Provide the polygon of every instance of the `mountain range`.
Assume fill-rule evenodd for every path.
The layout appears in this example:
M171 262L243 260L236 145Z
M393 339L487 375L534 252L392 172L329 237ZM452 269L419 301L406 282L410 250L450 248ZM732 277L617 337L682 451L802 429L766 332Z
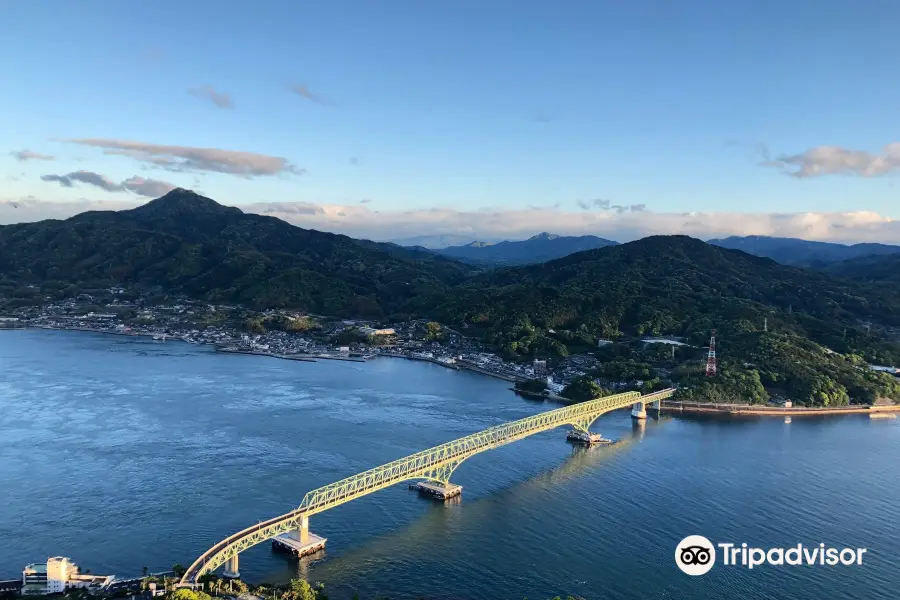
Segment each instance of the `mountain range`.
M434 250L442 249L451 246L468 244L474 241L474 236L469 235L449 234L434 234L392 239L390 242L401 246L410 247L416 247Z
M793 266L682 236L659 236L577 252L543 263L484 269L429 251L299 228L275 218L245 213L183 189L177 189L134 210L86 212L70 219L0 226L0 308L39 303L50 297L69 297L81 291L116 286L181 293L213 302L238 303L258 310L284 308L326 315L382 319L431 318L479 337L510 359L566 356L570 348L596 348L597 337L621 339L647 335L677 335L693 346L703 346L713 328L721 333L725 374L714 387L692 386L712 398L764 398L763 384L787 390L793 397L812 404L846 403L848 397L870 401L883 396L900 400L900 384L863 369L865 363L900 364L900 346L885 333L900 328L900 286L885 281L878 285ZM542 235L525 242L551 245L562 238ZM472 246L473 251L509 245Z
M798 239L761 236L733 236L722 239L711 239L707 243L731 249L740 250L754 255L767 257L783 264L815 268L821 268L837 262L869 256L900 253L900 246L875 243L863 243L850 245Z
M617 242L590 235L578 236L561 236L544 232L522 241L504 241L495 243L475 241L465 245L448 247L431 251L438 254L474 264L489 265L517 265L544 262L586 250L590 250L618 244Z
M823 271L839 276L868 282L884 284L900 284L900 253L884 255L864 256L833 263L824 267Z

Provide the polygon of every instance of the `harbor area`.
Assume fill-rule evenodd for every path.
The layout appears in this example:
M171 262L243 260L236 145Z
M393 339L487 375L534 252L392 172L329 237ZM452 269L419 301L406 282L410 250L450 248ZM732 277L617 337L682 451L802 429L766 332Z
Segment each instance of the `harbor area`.
M299 532L289 532L291 533L282 534L273 538L272 543L273 550L290 553L299 558L324 550L327 539L312 533L308 533L304 542L299 539Z
M598 433L588 433L573 429L567 433L566 439L570 442L578 444L590 446L601 445L609 445L613 443L613 440L604 437Z
M427 482L423 481L410 484L409 489L425 494L440 500L445 500L459 496L463 490L461 485L449 483L445 485L435 482Z

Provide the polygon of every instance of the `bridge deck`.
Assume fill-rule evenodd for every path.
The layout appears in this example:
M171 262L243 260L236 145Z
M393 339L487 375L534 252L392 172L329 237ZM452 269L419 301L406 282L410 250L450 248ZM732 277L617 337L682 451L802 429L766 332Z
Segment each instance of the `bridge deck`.
M224 539L205 552L188 568L181 581L182 586L193 584L203 574L214 570L239 553L257 544L301 527L302 519L395 484L412 479L424 479L446 484L452 471L468 458L478 453L510 443L526 437L564 425L571 425L586 431L588 426L603 413L627 407L637 402L649 403L671 397L675 389L668 389L643 396L637 392L628 392L609 396L549 411L486 429L391 462L308 492L295 510L249 527Z

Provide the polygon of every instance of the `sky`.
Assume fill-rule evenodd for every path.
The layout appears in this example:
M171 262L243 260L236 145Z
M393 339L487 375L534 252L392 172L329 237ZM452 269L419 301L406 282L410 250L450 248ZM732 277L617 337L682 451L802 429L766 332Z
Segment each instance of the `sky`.
M327 2L202 0L138 2L5 0L0 9L0 224L68 216L90 208L117 209L144 203L177 185L249 211L275 215L302 226L382 240L448 234L477 239L517 239L543 231L566 234L591 233L623 241L655 233L685 233L701 237L755 234L841 241L900 242L900 55L897 51L900 4L893 0L795 0L728 2L685 0L491 1L331 0Z

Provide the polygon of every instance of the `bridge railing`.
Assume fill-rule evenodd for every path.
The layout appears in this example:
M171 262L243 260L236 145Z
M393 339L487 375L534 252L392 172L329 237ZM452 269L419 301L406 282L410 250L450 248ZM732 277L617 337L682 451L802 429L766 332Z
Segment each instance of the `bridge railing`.
M449 466L451 470L464 460L474 454L506 444L534 434L568 424L574 425L589 423L605 412L629 406L640 401L647 403L670 397L675 390L669 389L642 396L637 392L627 392L596 399L549 411L486 429L391 462L308 492L295 510L247 528L224 539L205 552L188 569L180 583L187 585L195 583L201 574L215 570L227 560L253 545L297 528L301 519L406 480L428 477L438 467Z
M571 424L616 408L628 406L639 400L641 396L638 392L626 392L549 411L493 427L411 455L308 492L296 510L311 515L362 495L410 479L415 479L436 466L457 460L462 460L473 454L508 443L535 433L567 424Z

